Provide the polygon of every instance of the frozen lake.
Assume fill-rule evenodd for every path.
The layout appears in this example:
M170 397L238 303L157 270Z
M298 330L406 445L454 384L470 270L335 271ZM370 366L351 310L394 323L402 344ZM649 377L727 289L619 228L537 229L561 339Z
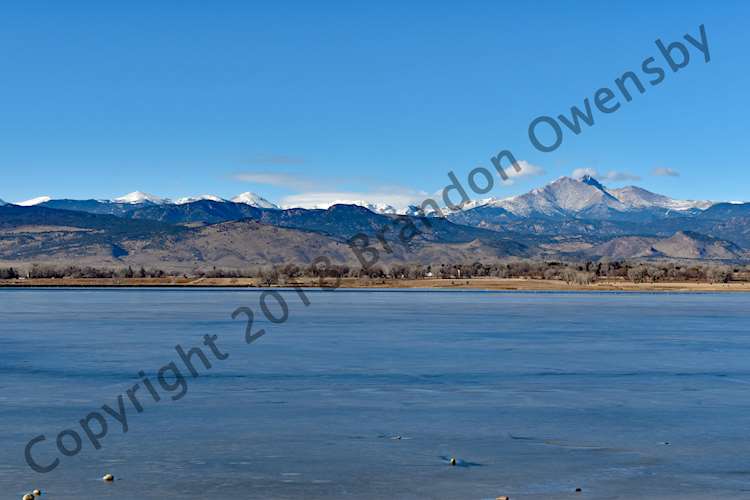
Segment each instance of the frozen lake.
M272 323L260 312L260 290L63 290L1 289L0 294L0 486L4 498L16 498L36 487L46 490L48 499L77 499L339 498L488 499L507 494L513 499L615 498L632 499L750 498L750 294L647 294L365 290L308 291L306 307L295 290L280 291L288 305L288 322ZM102 416L108 428L95 447L80 423L93 411ZM197 356L191 357L199 377L194 379L174 347L201 347L212 368L208 369ZM256 311L252 332L265 328L266 334L250 345L245 343L246 314L230 317L239 306ZM27 443L38 436L45 436L29 450L37 467L56 467L48 473L34 472L24 458ZM125 413L128 430L101 406ZM278 318L283 313L273 297L266 296L268 308ZM126 392L136 384L140 414ZM89 431L102 434L97 418L88 418ZM143 372L161 401L150 395L139 371ZM106 471L118 477L111 485L99 479ZM64 456L55 441L66 429L61 444L72 456ZM171 370L157 372L173 361L183 381ZM204 335L214 336L213 348L203 343Z

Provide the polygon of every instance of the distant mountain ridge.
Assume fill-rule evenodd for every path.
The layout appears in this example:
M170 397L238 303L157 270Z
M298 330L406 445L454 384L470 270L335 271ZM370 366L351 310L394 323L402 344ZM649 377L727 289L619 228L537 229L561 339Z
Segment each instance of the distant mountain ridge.
M518 217L568 217L572 216L607 217L611 211L622 212L639 211L651 209L685 211L697 209L702 210L709 208L713 203L708 201L677 200L634 186L629 186L617 189L609 189L592 177L587 175L578 179L562 177L545 186L521 195L500 199L489 199L468 209L477 208L481 206L501 208Z
M607 218L613 211L622 213L652 210L687 212L697 212L707 209L716 203L704 200L678 200L635 186L611 189L606 187L589 174L578 178L562 177L546 185L523 194L505 198L489 198L466 203L460 211L443 210L451 215L482 207L500 208L517 217L594 217ZM125 213L128 206L163 205L181 205L202 201L242 203L259 208L276 209L280 207L254 192L244 192L228 200L212 194L182 197L172 200L140 191L135 191L126 195L110 200L94 200L102 204L124 205L119 208L96 208L90 203L83 205L75 203L89 200L72 200L52 199L48 196L42 196L16 204L25 206L40 205L59 208L74 207L79 210L94 210L98 213ZM360 201L348 203L332 203L326 207L338 204L355 204L366 208L376 213L416 215L420 212L415 205L401 210L389 204Z
M327 210L290 210L260 209L246 205L203 200L185 205L144 205L135 212L145 216L122 217L38 206L26 207L11 205L0 207L0 264L16 266L33 263L88 266L145 266L174 271L189 271L197 267L226 266L237 268L250 265L307 264L322 255L330 256L337 264L360 265L355 253L349 247L347 239L355 234L365 233L373 244L380 245L376 235L385 228L400 227L407 217L376 214L362 207L350 205L336 205ZM456 225L441 218L429 226L422 224L421 231L405 242L400 242L397 229L382 237L390 243L391 251L381 251L378 263L419 262L427 264L445 259L459 261L532 255L532 249L506 235L482 229ZM242 219L195 225L170 223L173 216L182 221L197 210L235 210L241 207L248 211ZM162 220L153 220L148 212L156 209Z
M225 200L221 201L204 199L180 204L141 205L124 213L122 217L133 219L139 219L154 220L171 224L205 223L210 224L250 218L256 220L260 218L260 208L242 203L229 202Z
M112 200L113 203L126 204L138 204L149 203L158 204L169 203L170 200L162 198L147 193L136 191Z
M636 259L673 258L699 260L738 260L746 257L746 252L734 243L724 240L710 237L690 231L679 231L670 237L664 238L633 236L616 238L599 245L594 246L581 252L581 256L588 258Z
M145 209L151 207L173 207L192 204L203 201L211 201L217 203L237 203L253 207L273 209L278 207L264 198L254 193L246 192L239 195L230 202L215 195L203 195L195 197L183 197L174 201L138 191L110 200L95 200L51 199L47 197L41 197L34 200L29 200L25 206L40 206L58 209L80 211L98 214L107 214L121 216L127 216L128 212L141 213ZM133 218L144 218L137 216Z
M52 199L48 196L42 196L27 200L17 203L17 205L22 206L34 206L51 200Z
M240 203L252 206L257 208L268 209L278 209L279 207L275 204L271 202L259 195L255 193L251 192L245 192L232 198L231 201L235 203Z
M609 192L630 209L659 208L682 211L689 210L706 210L715 203L709 201L679 200L673 199L663 195L656 194L642 188L634 186L627 186L627 187L616 189L610 189Z
M292 209L288 210L262 209L239 204L202 200L184 205L149 205L128 213L129 217L56 209L39 206L25 207L10 205L0 207L0 264L14 266L36 262L63 265L118 267L141 265L169 270L186 271L199 267L226 266L237 268L248 265L306 264L319 255L329 255L339 263L357 266L356 254L348 247L347 238L364 232L383 264L411 262L438 265L449 261L484 262L508 257L598 259L602 258L747 260L749 254L731 241L689 231L660 235L609 235L610 226L605 224L606 234L547 235L504 230L498 231L456 224L444 218L415 219L406 216L378 214L356 205L336 205L326 210ZM406 242L399 241L399 228L414 221L421 232ZM225 214L220 210L243 210L247 212ZM218 222L205 222L209 213ZM380 234L391 250L386 252Z
M0 260L13 261L28 259L87 262L88 257L93 262L139 262L152 258L176 267L189 266L189 255L194 255L197 263L257 262L264 253L270 260L309 259L310 253L304 242L332 249L345 244L350 237L362 233L391 261L414 259L439 262L448 256L473 259L510 257L598 259L613 258L654 259L700 259L740 261L750 259L750 203L714 203L706 201L677 200L633 186L611 190L589 175L576 179L565 176L545 186L511 198L476 201L443 217L421 216L415 207L402 216L390 205L335 204L326 209L280 208L255 193L246 192L229 200L212 195L181 198L174 201L137 191L113 200L43 200L27 206L0 203ZM246 256L237 243L252 241L233 232L251 229L263 239L251 245ZM419 226L420 234L404 243L398 241L399 231L410 224ZM218 238L213 246L207 238ZM281 235L274 245L273 234Z

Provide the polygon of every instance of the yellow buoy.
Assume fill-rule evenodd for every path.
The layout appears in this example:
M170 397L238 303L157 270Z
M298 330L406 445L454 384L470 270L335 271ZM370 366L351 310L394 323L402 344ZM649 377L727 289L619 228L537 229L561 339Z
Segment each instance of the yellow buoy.
M110 482L114 481L114 476L111 474L105 474L102 479L102 480L106 482Z
M31 494L27 494L22 497L22 500L34 500L34 496Z
M495 500L510 500L510 497L508 496L500 496L495 498L497 499Z
M451 458L450 461L450 465L456 466L455 465L457 464L457 460L455 458Z
M38 489L34 489L32 493L35 497L38 497L42 495L42 492Z

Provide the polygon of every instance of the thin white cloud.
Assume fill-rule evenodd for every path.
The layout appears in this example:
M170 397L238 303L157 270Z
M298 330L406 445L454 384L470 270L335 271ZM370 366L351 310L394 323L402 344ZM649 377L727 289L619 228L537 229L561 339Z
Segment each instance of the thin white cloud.
M652 170L651 174L654 176L679 177L680 176L680 172L671 168L665 167L657 167Z
M641 180L641 177L637 175L625 172L615 171L610 171L601 177L605 181L615 182L630 181L636 181Z
M346 184L345 179L313 180L302 174L281 173L264 171L238 172L231 177L238 181L279 187L298 192L284 196L279 201L279 205L284 208L327 208L335 204L380 205L390 205L399 210L404 210L413 205L419 205L430 196L425 192L401 186L379 185L367 191L341 189ZM545 175L545 169L523 160L519 160L520 171L510 168L505 169L509 179L501 183L508 185L521 178ZM441 200L442 188L432 197L437 200ZM465 186L465 178L460 180Z
M521 170L519 171L512 167L506 168L505 171L509 179L501 181L506 185L513 184L514 179L525 177L541 176L546 173L543 168L532 164L524 160L520 160L517 162Z
M316 183L300 174L283 173L258 171L259 172L240 172L233 175L232 178L238 181L256 184L268 185L290 189L299 190L308 190L316 188Z
M370 191L355 191L335 189L311 189L297 194L287 195L280 200L280 205L285 208L299 207L304 208L327 208L334 204L381 205L392 205L396 210L402 211L413 205L421 205L426 199L431 198L442 204L442 188L431 195L425 192L401 186L389 186L381 185ZM512 184L514 180L526 177L540 176L545 174L545 169L523 160L518 161L521 170L517 171L512 167L505 169L509 179L501 182L506 185ZM465 178L460 180L462 185L467 189ZM257 181L258 177L246 177L241 180L252 179ZM450 182L446 177L446 186Z
M571 174L574 179L580 179L587 175L603 182L613 182L634 181L641 180L641 177L637 175L625 172L611 170L605 173L599 173L597 169L591 168L575 168Z

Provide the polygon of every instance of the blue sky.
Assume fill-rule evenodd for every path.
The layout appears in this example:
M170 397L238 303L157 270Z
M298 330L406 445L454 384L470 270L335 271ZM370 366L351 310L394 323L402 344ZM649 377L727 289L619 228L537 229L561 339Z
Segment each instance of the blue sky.
M476 166L491 167L489 158L505 148L535 167L509 184L498 183L489 195L500 197L520 193L578 169L594 169L612 185L636 184L674 197L747 201L748 169L747 111L750 107L748 58L750 5L746 2L580 2L209 2L28 2L2 6L0 21L0 199L18 201L41 195L75 198L112 198L138 189L170 198L208 193L229 197L248 190L287 204L311 204L333 197L403 202L433 193L447 184L449 170L462 179ZM653 40L680 41L687 32L697 38L704 23L712 60L707 64L693 47L689 65L638 95L611 114L596 114L596 124L578 135L566 134L562 146L551 154L534 150L526 131L535 116L564 114L629 69L638 72L644 57L661 57ZM653 175L654 169L671 169L676 175Z

